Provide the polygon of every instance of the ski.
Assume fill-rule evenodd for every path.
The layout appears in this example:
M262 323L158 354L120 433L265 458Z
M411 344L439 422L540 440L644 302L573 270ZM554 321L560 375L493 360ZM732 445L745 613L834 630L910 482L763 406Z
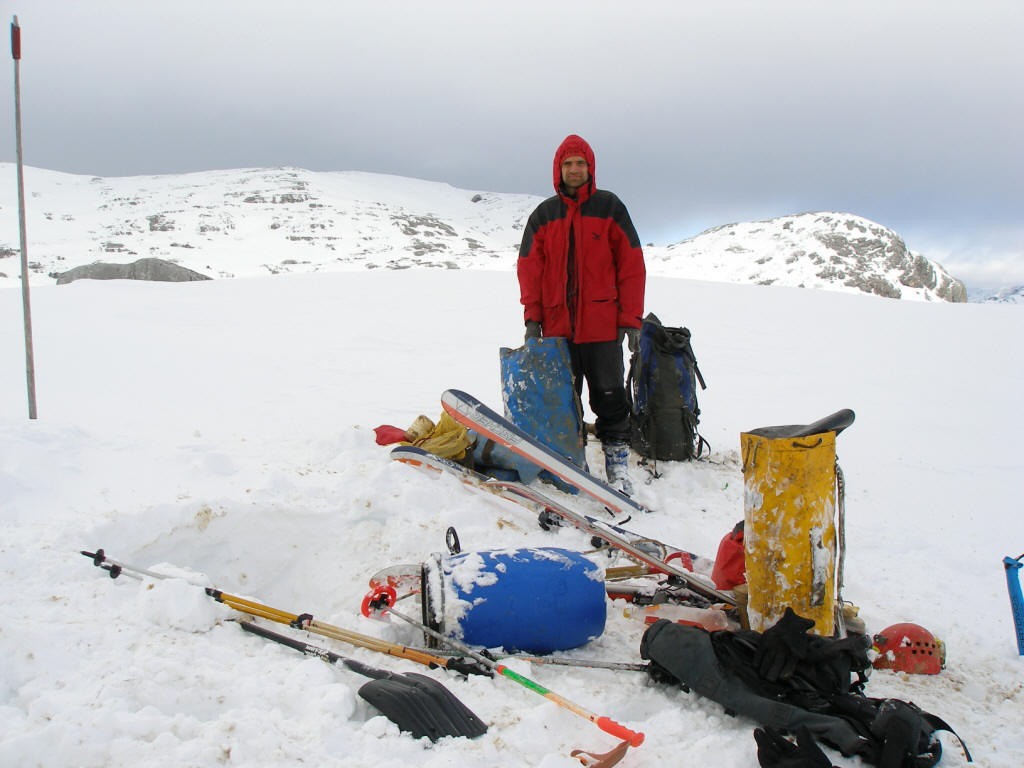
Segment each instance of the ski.
M574 527L604 541L655 571L663 574L692 591L711 601L732 605L736 603L733 596L715 588L710 580L686 569L687 555L692 566L693 555L677 549L666 557L660 557L642 543L657 541L643 537L619 526L570 509L528 486L494 480L487 483L510 489L513 493L520 494L542 506L548 512L567 522ZM671 561L679 558L680 564L676 565ZM665 544L658 543L662 548L669 549Z
M615 514L628 514L651 511L644 506L564 458L531 436L471 395L459 390L449 389L442 394L441 401L443 408L458 422L506 447L597 500Z
M447 473L453 475L469 487L484 491L522 506L535 508L536 504L527 500L523 494L516 493L513 488L518 483L510 483L511 488L498 485L494 479L449 459L431 453L419 447L410 445L401 445L392 449L390 453L391 459L406 464L438 473Z
M537 490L518 482L502 481L488 477L448 459L435 455L415 446L399 446L391 450L391 459L438 472L445 472L455 476L468 486L484 490L507 500L541 511L542 519L563 521L641 563L653 572L667 576L670 581L710 601L735 605L735 599L728 593L716 589L708 576L713 566L713 561L670 546L617 525L572 510ZM622 590L623 597L629 590Z
M391 459L429 470L451 474L473 489L483 491L539 513L539 523L545 528L561 525L565 518L552 512L559 503L544 493L520 482L498 480L415 446L404 445L392 448ZM676 560L687 570L692 571L709 578L714 566L714 560L672 546L609 522L608 526L617 533L628 538L634 545L647 550L656 558L669 562ZM584 513L574 512L592 525L604 524L600 520ZM602 544L596 541L600 536L594 535L594 548L602 548Z

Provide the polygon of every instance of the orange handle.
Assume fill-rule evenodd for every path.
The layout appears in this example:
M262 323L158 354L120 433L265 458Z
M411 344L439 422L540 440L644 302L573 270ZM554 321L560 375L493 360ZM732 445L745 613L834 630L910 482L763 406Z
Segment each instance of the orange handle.
M637 747L641 745L645 738L644 733L633 731L605 716L597 717L596 723L600 729L627 742L633 747Z

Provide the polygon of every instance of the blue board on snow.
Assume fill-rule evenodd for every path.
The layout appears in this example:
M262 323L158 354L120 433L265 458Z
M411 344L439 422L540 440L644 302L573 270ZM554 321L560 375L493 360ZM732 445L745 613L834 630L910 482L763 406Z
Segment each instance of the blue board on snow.
M584 428L581 403L573 382L567 339L558 337L528 339L524 346L515 349L501 348L499 352L505 418L532 437L578 467L586 468ZM545 478L553 481L565 490L575 493L575 489L545 472Z

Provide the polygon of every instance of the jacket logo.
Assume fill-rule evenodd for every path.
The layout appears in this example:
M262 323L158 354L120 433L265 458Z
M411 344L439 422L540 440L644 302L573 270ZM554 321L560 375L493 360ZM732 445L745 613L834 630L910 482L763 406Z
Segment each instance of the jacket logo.
M600 233L593 232L595 233L591 233L592 235L593 240L597 241L601 239L601 237Z

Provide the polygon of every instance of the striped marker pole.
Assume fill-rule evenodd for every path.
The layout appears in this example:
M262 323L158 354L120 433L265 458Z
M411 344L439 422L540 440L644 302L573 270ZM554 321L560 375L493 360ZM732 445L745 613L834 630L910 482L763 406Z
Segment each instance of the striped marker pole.
M608 717L595 714L555 693L534 681L479 653L463 643L434 630L391 608L395 600L395 591L388 587L378 587L363 604L363 611L366 616L375 610L395 616L492 670L496 673L534 692L597 725L601 730L626 742L631 746L637 747L643 743L645 737L643 733L631 730Z

